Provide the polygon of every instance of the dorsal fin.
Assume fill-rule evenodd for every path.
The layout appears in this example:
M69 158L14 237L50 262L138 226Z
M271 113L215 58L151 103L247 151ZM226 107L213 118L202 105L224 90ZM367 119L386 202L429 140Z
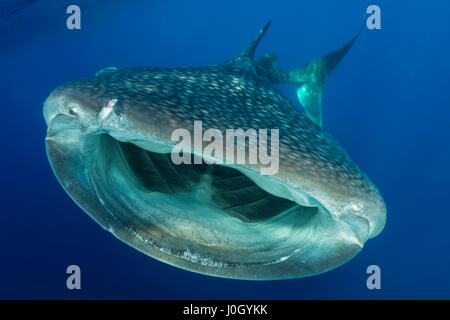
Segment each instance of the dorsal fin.
M265 34L271 23L270 19L258 33L254 40L243 50L234 58L238 58L247 57L253 59L255 51L258 45L262 38Z
M270 19L258 33L257 35L249 45L237 55L230 59L224 62L222 65L232 68L236 72L240 72L245 75L250 73L256 75L254 64L254 54L257 47L260 41L265 34L271 23Z
M257 60L255 64L256 72L268 78L272 83L292 83L296 85L297 89L297 94L300 101L310 119L320 126L322 125L321 108L322 87L329 76L350 49L364 28L365 17L363 23L358 33L347 43L338 49L306 64L294 70L287 70L274 66L275 55L266 55Z

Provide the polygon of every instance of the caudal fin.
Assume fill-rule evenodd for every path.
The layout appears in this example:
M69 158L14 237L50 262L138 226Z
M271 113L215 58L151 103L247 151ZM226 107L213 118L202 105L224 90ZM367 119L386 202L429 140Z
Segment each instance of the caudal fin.
M274 83L292 83L296 85L297 93L298 98L309 118L317 124L322 126L322 114L321 107L322 89L323 85L330 75L350 49L360 34L364 26L364 22L358 33L348 42L340 48L320 58L314 60L294 70L285 70L274 66L277 57L273 54L268 54L263 56L257 60L255 66L258 73L267 77Z

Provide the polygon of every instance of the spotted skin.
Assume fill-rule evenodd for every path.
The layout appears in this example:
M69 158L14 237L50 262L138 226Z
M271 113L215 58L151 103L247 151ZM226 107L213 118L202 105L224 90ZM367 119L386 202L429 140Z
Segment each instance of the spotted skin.
M97 112L111 99L118 99L115 112L123 114L146 130L150 130L161 138L170 140L171 133L178 128L193 129L193 122L199 120L203 121L203 130L215 128L224 132L229 128L280 129L280 168L278 176L301 186L305 180L318 185L326 184L330 190L348 196L374 198L379 193L366 176L348 156L344 149L323 129L314 123L278 91L267 78L256 73L250 63L248 68L237 68L232 64L224 64L215 66L184 68L161 68L141 67L107 72L92 78L72 81L59 88L54 94L61 92L85 99Z

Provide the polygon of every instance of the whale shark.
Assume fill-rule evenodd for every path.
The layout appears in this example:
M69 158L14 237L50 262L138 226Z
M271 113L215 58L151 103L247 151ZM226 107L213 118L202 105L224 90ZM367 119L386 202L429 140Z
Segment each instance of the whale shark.
M334 51L292 70L276 67L277 55L270 53L255 59L256 48L270 26L270 20L248 46L235 56L217 65L167 68L161 67L107 68L88 78L69 81L52 91L44 103L43 114L48 127L45 142L49 162L59 182L74 202L100 225L125 243L151 257L177 267L211 276L252 280L270 280L306 277L329 271L352 259L363 247L367 240L375 237L383 230L386 219L386 207L380 192L366 174L356 165L338 142L322 126L322 89L325 82L356 41L362 29L348 42ZM194 122L201 120L203 127L225 133L228 128L273 128L279 131L278 149L270 151L280 159L277 173L266 175L261 173L261 163L200 162L175 164L170 157L177 142L172 139L173 132L181 127L194 135ZM182 151L198 159L221 159L202 145L199 149L194 145ZM295 105L275 87L280 83L289 83L294 86L302 109ZM248 141L243 139L234 143L248 146Z

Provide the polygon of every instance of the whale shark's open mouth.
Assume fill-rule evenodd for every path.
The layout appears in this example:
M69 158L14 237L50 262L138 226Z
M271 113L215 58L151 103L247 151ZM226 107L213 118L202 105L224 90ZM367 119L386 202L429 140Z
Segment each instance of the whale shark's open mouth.
M114 233L117 237L141 251L168 263L193 271L219 276L249 279L271 279L296 277L323 272L337 266L349 259L360 250L367 236L366 230L360 234L334 218L319 202L300 190L294 190L269 176L265 176L237 165L175 164L171 161L170 153L162 153L160 145L139 141L120 141L118 137L105 133L83 134L69 116L60 116L49 127L47 139L47 151L54 170L63 186L77 203L106 229Z
M307 241L310 235L306 230L315 222L317 214L326 214L322 207L301 205L291 200L267 192L250 178L235 168L212 164L188 164L174 165L168 153L159 153L141 148L131 143L123 143L104 133L98 140L97 157L91 171L92 181L99 199L108 211L117 218L135 227L129 230L160 250L200 264L214 266L229 266L257 264L270 264L280 262L301 249L303 242ZM161 242L162 238L170 236L181 241L170 246ZM258 178L254 179L262 185L270 185L263 182L263 175ZM135 226L140 226L141 231L136 230Z

